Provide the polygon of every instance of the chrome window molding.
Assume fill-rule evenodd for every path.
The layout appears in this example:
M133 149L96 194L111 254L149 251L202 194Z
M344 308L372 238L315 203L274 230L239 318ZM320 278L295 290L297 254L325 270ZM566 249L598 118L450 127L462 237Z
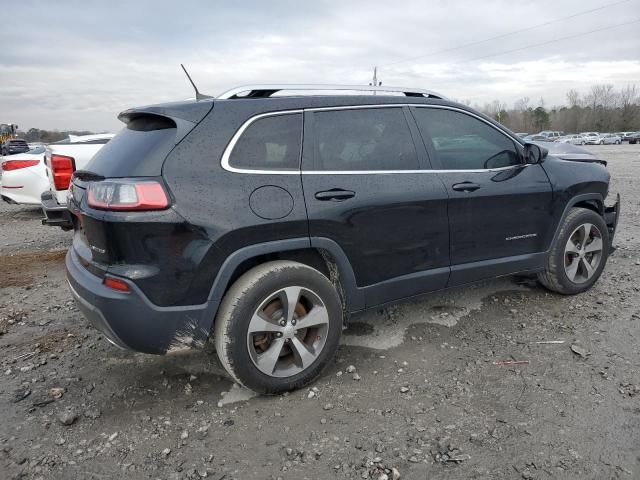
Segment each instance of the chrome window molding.
M490 169L467 169L463 170L449 169L390 170L338 170L303 170L299 168L295 170L259 169L232 167L229 162L231 154L240 137L255 121L267 117L290 114L298 114L306 112L314 112L357 109L410 107L423 108L435 108L456 111L476 118L514 141L519 145L523 145L507 132L497 127L478 115L456 107L436 105L425 105L401 103L397 104L384 104L325 107L316 107L303 109L285 110L258 114L245 121L234 135L224 151L221 160L221 165L224 170L235 173L279 175L351 175L374 174L415 174L438 173L468 173L499 172L518 167L528 167L528 163Z
M264 113L256 115L245 121L235 134L234 134L222 155L221 165L225 170L236 173L267 174L275 174L300 175L300 167L295 170L260 169L242 168L234 167L230 165L230 157L233 150L239 139L246 130L250 126L257 120L267 117L290 114L303 114L302 108L297 110L290 110Z
M488 121L482 117L472 112L462 109L455 107L450 106L434 105L428 105L410 104L409 107L424 108L434 108L439 109L450 110L469 115L481 121L486 124L490 127L498 131L512 140L516 142L516 144L522 146L522 140L511 135L510 133Z

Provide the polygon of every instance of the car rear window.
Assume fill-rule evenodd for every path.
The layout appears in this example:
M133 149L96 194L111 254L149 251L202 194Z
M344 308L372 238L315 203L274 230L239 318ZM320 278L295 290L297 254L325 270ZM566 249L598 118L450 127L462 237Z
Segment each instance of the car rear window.
M154 115L146 115L130 120L126 126L98 151L84 169L88 171L108 178L115 177L144 176L157 176L161 174L162 166L164 160L175 144L176 134L176 124L170 119Z

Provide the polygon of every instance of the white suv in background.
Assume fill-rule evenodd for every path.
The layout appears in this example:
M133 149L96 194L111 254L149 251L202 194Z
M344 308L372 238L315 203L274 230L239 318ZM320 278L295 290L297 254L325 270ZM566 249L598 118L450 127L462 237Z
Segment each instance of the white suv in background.
M599 144L601 140L600 135L598 132L583 132L579 134L582 135L585 141L585 144L596 145L594 144Z
M543 131L537 134L548 138L550 142L551 141L555 141L564 135L563 132L557 131Z

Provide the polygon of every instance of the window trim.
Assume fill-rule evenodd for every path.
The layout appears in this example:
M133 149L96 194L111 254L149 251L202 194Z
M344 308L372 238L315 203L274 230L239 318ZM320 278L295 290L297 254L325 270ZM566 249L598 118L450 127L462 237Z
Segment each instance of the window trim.
M298 109L296 110L291 110L265 113L256 115L248 119L236 132L231 139L224 151L221 160L221 164L222 168L228 171L236 173L271 174L287 174L300 175L300 164L297 169L286 170L282 169L263 169L241 168L230 166L230 157L236 145L240 138L249 127L258 120L268 117L292 114L303 114L305 110Z
M302 165L296 170L261 169L239 168L231 166L229 162L231 154L240 137L255 121L266 117L290 114L303 114L307 112L379 108L413 107L418 108L435 108L455 111L472 116L498 131L512 140L516 146L523 147L523 143L503 129L498 127L475 113L454 106L438 105L429 105L398 103L392 104L374 104L328 107L316 107L268 112L255 115L244 122L232 137L225 149L221 158L221 165L224 170L235 173L274 175L351 175L374 174L416 174L439 173L467 173L498 172L515 168L521 168L529 166L529 164L514 165L489 169L476 169L458 170L436 169L401 170L340 170L336 171L322 170L303 170Z

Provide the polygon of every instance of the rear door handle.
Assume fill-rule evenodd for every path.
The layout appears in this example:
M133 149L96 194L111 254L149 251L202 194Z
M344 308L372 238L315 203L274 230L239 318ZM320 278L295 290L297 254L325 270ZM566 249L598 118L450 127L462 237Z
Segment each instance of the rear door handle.
M346 200L355 196L355 192L347 190L335 188L330 190L324 191L320 191L314 194L316 199L322 201L342 201Z
M470 182L461 182L463 183L454 184L452 187L453 190L457 191L472 192L480 188L480 185Z

